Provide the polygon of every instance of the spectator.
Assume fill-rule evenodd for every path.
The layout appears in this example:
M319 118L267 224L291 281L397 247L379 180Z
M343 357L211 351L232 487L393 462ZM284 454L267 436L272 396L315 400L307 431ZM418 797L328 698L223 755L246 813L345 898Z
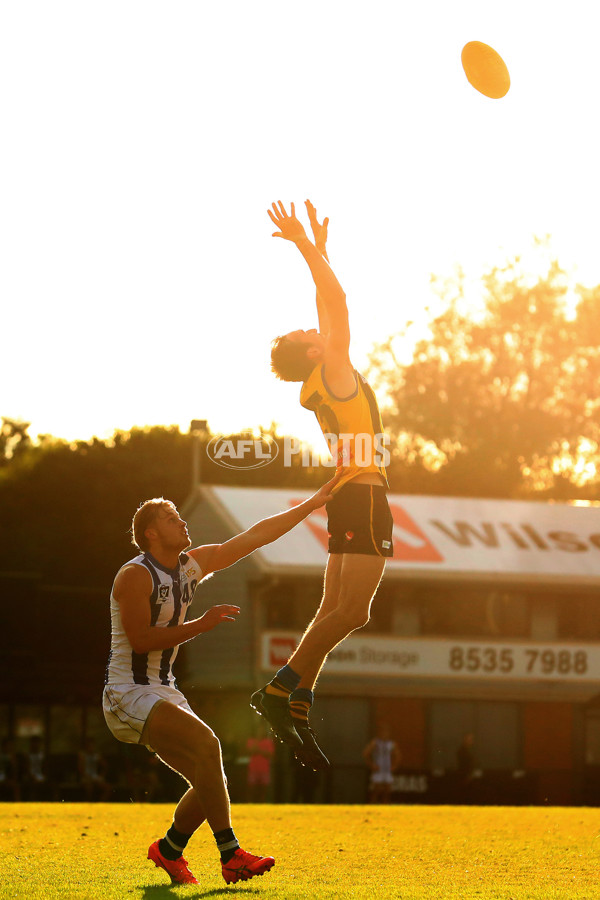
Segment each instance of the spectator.
M88 737L85 742L84 747L78 754L78 765L80 779L87 801L100 800L107 802L113 789L106 779L107 767L105 759L96 749L93 737Z
M6 800L19 801L21 798L21 788L20 784L18 758L15 751L13 739L7 736L2 739L0 755L0 798Z
M401 761L400 751L395 741L391 739L390 726L385 722L380 722L376 730L376 735L367 746L363 752L363 756L370 771L369 792L369 803L389 803L395 772Z
M457 750L457 759L458 777L460 796L461 801L465 803L472 803L474 798L474 780L482 775L478 769L476 761L473 751L474 739L473 733L469 732L464 734L462 741Z
M27 799L34 801L51 799L51 786L48 775L47 759L41 736L31 736L29 750L25 755L25 781L27 789Z
M271 765L275 750L274 743L261 720L256 724L256 732L254 737L249 737L246 746L249 757L247 775L248 801L253 802L265 802L271 781Z

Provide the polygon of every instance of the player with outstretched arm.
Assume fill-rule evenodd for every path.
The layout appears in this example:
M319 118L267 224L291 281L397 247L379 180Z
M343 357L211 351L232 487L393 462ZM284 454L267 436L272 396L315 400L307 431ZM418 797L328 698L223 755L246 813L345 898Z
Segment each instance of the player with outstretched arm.
M173 883L197 883L182 854L191 836L207 819L221 854L222 874L228 884L263 874L274 865L274 858L255 856L241 849L231 827L230 806L218 737L192 710L183 694L177 688L172 669L179 645L224 623L234 621L241 611L236 605L215 605L198 618L184 621L196 587L205 577L231 565L261 547L281 537L329 500L337 479L332 479L310 498L291 509L265 519L224 543L200 546L186 551L190 543L187 526L172 503L162 498L145 501L134 514L132 525L133 542L141 553L122 566L116 576L111 595L112 638L103 699L104 717L113 735L120 741L144 745L185 778L190 786L177 805L172 825L163 838L150 845L147 857L169 874Z
M329 765L307 720L314 697L314 686L328 653L346 636L369 621L371 603L383 574L386 558L393 556L393 522L387 499L388 484L385 469L387 459L386 440L375 395L363 376L355 370L349 356L350 328L345 294L329 265L326 247L328 219L320 224L311 202L305 201L315 241L311 243L292 206L289 216L282 203L273 203L268 215L279 230L273 235L295 244L307 263L316 286L319 329L293 331L274 339L271 358L273 372L283 381L301 382L300 404L315 413L329 446L340 477L334 489L334 498L328 505L329 551L322 602L295 652L269 683L252 695L251 706L267 720L275 734L291 746L300 762L317 770Z

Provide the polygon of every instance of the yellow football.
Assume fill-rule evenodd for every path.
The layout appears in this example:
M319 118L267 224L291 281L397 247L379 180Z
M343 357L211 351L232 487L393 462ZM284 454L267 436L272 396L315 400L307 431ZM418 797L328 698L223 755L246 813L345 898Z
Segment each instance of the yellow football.
M501 56L491 47L483 42L471 41L464 46L461 55L462 65L469 83L477 90L489 98L499 99L505 96L510 87L510 76L507 68Z

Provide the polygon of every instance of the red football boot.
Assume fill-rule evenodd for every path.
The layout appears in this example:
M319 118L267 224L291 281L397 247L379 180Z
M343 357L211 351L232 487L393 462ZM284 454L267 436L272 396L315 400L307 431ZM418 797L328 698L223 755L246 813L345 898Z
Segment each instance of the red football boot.
M273 857L261 857L253 855L239 848L235 852L233 856L226 864L222 864L222 874L227 884L234 883L240 880L245 881L257 875L261 875L270 870L276 862Z
M159 841L155 841L148 849L148 859L154 862L156 866L164 869L170 877L173 884L197 884L199 883L190 871L186 860L182 856L175 860L170 860L166 858L160 853L159 846Z

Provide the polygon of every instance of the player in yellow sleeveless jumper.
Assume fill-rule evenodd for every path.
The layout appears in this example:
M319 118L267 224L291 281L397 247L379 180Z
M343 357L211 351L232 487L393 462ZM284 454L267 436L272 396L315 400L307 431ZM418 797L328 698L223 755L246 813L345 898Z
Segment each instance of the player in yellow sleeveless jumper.
M307 200L306 204L315 240L313 245L295 214L294 203L289 216L281 202L274 204L268 214L279 230L273 235L294 243L309 266L316 287L319 330L291 332L273 341L272 369L281 380L302 382L300 401L305 408L315 412L341 476L328 507L329 551L322 602L295 652L269 683L252 695L251 706L266 718L275 734L290 745L301 762L315 769L329 766L307 721L314 696L314 686L328 653L349 634L369 622L371 603L382 576L386 557L392 556L392 519L387 500L386 452L380 414L372 389L352 365L349 355L350 332L345 294L328 263L326 244L328 219L319 224L314 207Z

